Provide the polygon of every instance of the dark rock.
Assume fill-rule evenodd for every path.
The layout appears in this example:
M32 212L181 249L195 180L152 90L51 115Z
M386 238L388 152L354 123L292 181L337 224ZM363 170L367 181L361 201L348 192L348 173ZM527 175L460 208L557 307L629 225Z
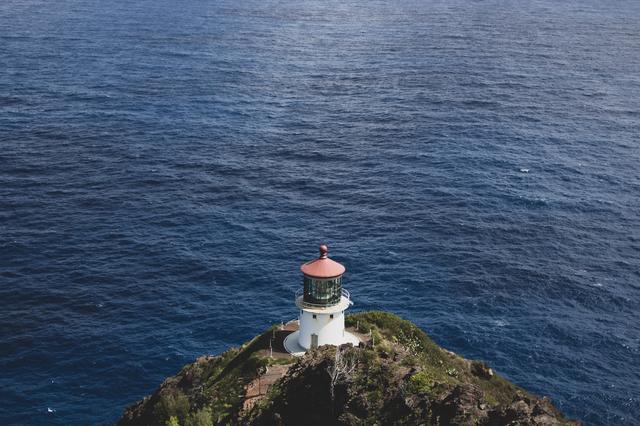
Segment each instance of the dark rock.
M507 406L492 412L489 417L491 425L519 426L521 425L544 426L560 426L567 423L559 420L560 414L558 410L553 406L547 398L539 399L534 399L524 395L518 394L512 403Z
M464 385L457 385L450 391L444 394L434 403L432 416L435 424L448 425L476 425L482 422L488 415L486 411L479 408L484 402L484 397L480 388L474 385L466 384Z
M470 368L471 373L476 376L487 380L491 379L494 375L493 370L487 366L484 362L476 361L472 361Z

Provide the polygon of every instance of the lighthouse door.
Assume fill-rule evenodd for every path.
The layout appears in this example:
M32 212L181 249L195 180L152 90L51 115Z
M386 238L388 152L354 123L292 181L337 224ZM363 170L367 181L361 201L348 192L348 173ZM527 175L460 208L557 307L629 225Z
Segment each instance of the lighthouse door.
M316 334L311 334L311 348L317 348L318 346L318 335Z

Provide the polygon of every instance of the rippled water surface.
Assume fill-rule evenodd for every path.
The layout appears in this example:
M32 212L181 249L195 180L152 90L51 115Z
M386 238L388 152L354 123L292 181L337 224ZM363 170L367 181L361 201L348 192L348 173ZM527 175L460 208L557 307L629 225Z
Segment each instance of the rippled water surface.
M487 360L496 370L535 393L549 395L563 411L591 425L635 425L640 417L640 4L636 1L431 1L283 0L245 1L5 0L0 3L0 424L111 425L125 408L197 356L236 346L274 323L296 316L292 295L301 283L298 264L315 256L319 242L328 242L333 257L347 265L345 282L356 302L354 309L388 309L419 324L442 345L465 356Z

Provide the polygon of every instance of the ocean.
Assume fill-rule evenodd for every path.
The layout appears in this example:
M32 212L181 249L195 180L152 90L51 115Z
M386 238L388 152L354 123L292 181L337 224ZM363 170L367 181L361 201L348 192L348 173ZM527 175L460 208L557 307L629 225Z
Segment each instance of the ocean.
M354 311L384 308L416 323L441 345L464 356L487 361L496 371L536 394L549 396L562 411L588 425L637 425L640 418L640 1L484 0L359 0L189 0L3 0L0 4L0 424L5 425L113 425L125 407L153 391L164 378L202 354L217 354L298 313L292 295L302 284L299 264L316 257L319 243L328 243L331 257L347 266L344 284L355 300Z

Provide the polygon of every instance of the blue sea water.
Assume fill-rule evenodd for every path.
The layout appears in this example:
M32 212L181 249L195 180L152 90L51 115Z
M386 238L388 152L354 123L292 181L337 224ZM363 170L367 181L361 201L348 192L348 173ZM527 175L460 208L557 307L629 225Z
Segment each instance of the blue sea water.
M4 425L111 425L128 405L149 393L165 378L199 355L219 353L254 336L273 323L296 317L292 294L301 284L299 264L316 256L319 242L328 242L333 258L347 265L345 283L355 299L354 310L387 309L415 322L440 344L467 357L483 359L512 381L538 394L550 396L563 411L589 425L636 425L640 414L640 1L487 0L483 1L233 0L3 0L0 4L0 423Z

